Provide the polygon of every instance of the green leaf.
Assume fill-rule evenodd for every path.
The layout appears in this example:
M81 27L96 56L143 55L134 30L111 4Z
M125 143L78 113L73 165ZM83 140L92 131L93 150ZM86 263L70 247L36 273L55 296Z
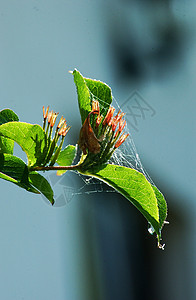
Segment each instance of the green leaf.
M77 90L78 98L78 102L81 116L82 124L83 124L88 115L91 111L91 105L92 99L95 99L99 101L102 115L105 116L112 101L112 93L110 87L104 83L100 81L95 80L83 77L80 72L75 69L73 72L74 80Z
M74 80L77 90L78 98L78 102L81 116L82 124L83 124L88 115L91 110L91 100L89 90L83 76L80 73L80 72L75 69L73 72Z
M160 227L162 228L164 224L165 219L166 221L167 213L167 204L163 195L156 187L152 185L152 187L154 191L155 195L157 199L159 211L159 217Z
M158 241L160 241L161 235L161 229L164 221L166 217L167 210L165 201L161 193L154 187L149 183L143 174L133 169L121 166L107 164L99 168L95 168L89 171L85 171L79 170L78 171L86 175L92 176L98 178L106 183L111 186L127 198L130 202L136 206L136 207L144 216L153 227L154 228L158 238Z
M102 117L105 117L112 101L112 92L110 87L106 84L100 81L96 80L88 79L89 78L84 78L84 79L91 94L91 98L95 98L94 99L99 101L100 105L100 114L104 116Z
M0 125L4 124L8 122L19 121L19 120L18 116L11 110L9 109L5 109L1 111L0 112ZM4 137L0 137L0 153L4 153L13 154L14 143L15 142L11 140Z
M2 136L1 138L0 136L0 153L14 154L13 153L14 145L14 141L10 139L6 138Z
M11 139L20 145L22 149L26 153L28 160L28 164L29 166L33 166L40 165L44 160L46 155L47 149L47 140L46 135L42 128L38 125L33 125L28 123L18 122L10 122L0 126L0 135L8 138Z
M4 179L5 180L9 181L13 183L18 184L18 181L15 179L1 172L0 173L0 178Z
M65 149L61 151L58 157L57 161L56 161L59 166L67 166L71 165L76 155L76 146L70 145L68 145ZM57 175L61 175L65 173L66 171L67 170L63 170L61 171L57 171Z
M30 183L37 189L50 201L53 206L54 203L54 194L52 189L49 183L43 176L36 172L30 172L29 175Z
M0 125L1 125L8 122L19 121L19 118L18 117L12 110L8 109L3 109L5 110L1 110L0 113Z
M40 193L32 187L29 182L28 177L28 168L24 162L21 159L10 154L5 154L1 153L0 156L0 178L11 182L31 192L38 193Z

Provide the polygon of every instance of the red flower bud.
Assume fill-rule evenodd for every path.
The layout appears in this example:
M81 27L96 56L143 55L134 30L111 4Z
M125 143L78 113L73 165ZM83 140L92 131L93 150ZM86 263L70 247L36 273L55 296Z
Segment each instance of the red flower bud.
M57 126L58 130L65 122L65 118L62 117L64 116L62 116Z
M71 127L69 126L67 126L66 122L65 122L60 129L58 133L60 135L65 136Z
M117 148L124 142L129 135L130 134L127 134L123 133L120 137L116 143L114 147Z
M95 111L99 112L98 113L99 115L100 111L99 106L99 102L97 100L93 100L92 103L92 112Z
M122 117L119 121L119 123L118 132L122 132L122 131L124 128L126 124L126 121L124 120L122 120Z
M43 105L43 118L46 119L48 115L49 107L49 105L46 109L46 112L44 107Z
M59 113L57 113L53 112L50 120L50 126L53 127L56 121L56 119Z
M110 106L110 108L109 108L106 116L103 122L103 126L105 126L107 123L108 125L113 116L115 109L114 107Z

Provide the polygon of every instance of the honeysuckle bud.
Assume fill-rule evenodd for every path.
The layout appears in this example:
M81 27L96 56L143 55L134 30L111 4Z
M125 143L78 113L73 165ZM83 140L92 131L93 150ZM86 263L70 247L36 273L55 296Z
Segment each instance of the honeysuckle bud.
M115 116L111 119L109 123L110 126L111 124L110 123L113 122L117 122L117 123L122 119L125 114L119 110L116 116Z
M122 113L120 109L116 117L118 118L118 120L122 119L124 117L125 113L123 111Z
M92 103L92 111L97 111L99 116L100 113L99 104L99 102L97 100L93 100Z
M103 118L102 116L98 115L96 121L96 126L97 128L100 124Z
M58 133L59 135L60 137L60 135L65 136L71 127L69 125L68 127L65 121L64 123L60 129Z
M64 116L62 116L57 126L58 130L65 122L65 118L62 117Z
M104 127L107 123L108 125L113 116L115 109L114 107L110 106L108 110L107 114L103 122L103 125Z
M118 130L118 132L122 132L122 131L124 128L126 124L126 121L121 118L119 121Z
M52 119L53 111L50 111L48 114L48 122L50 125L50 123Z
M50 120L50 126L53 127L56 121L56 119L59 113L57 113L53 112Z
M114 117L110 120L110 121L108 125L112 127L112 131L114 132L115 131L118 124L118 119Z
M48 105L45 112L45 109L43 105L43 118L46 119L48 115L49 107Z
M126 139L129 135L130 134L127 134L123 133L117 141L115 145L114 144L114 148L118 148Z

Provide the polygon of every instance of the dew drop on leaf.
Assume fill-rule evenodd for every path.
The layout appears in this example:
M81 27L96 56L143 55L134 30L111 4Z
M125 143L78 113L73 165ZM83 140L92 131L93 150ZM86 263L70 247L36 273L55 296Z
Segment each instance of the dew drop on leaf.
M154 234L155 230L151 224L149 224L148 232L152 235Z

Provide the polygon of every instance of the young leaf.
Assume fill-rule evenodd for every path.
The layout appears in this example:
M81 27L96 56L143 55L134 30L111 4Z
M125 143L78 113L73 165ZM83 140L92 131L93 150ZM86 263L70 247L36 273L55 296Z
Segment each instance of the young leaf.
M68 145L65 149L61 151L57 160L58 161L56 161L59 166L67 166L71 165L76 155L76 146L70 145ZM65 173L67 171L65 170L61 171L57 171L57 175L61 175Z
M30 172L29 175L29 179L31 184L37 189L50 201L53 206L54 203L54 194L52 189L49 183L43 176L36 172Z
M21 187L31 192L38 193L40 193L32 187L29 182L28 177L28 168L24 162L19 158L9 154L5 154L1 153L0 156L0 178L11 182L16 184Z
M0 125L4 124L8 122L19 121L19 120L18 116L11 110L9 109L5 109L1 111L0 112ZM11 140L4 137L0 137L0 153L4 153L13 154L14 143L15 142Z
M0 135L7 138L11 139L16 142L21 146L22 150L26 153L28 160L28 165L31 166L39 165L44 161L47 149L47 140L46 135L42 128L38 125L34 125L26 123L20 122L10 122L0 126Z
M159 241L161 237L161 229L164 221L166 217L166 206L165 201L161 193L154 187L152 187L143 174L133 169L121 166L106 164L99 168L95 168L89 171L85 171L79 170L78 171L84 174L98 178L106 183L111 186L127 198L130 202L136 206L138 210L142 213L155 230Z
M84 122L91 110L91 105L92 99L95 99L99 101L101 110L100 111L104 118L107 113L109 107L112 101L112 93L110 87L104 83L100 81L87 78L83 77L80 72L75 69L76 70L73 71L74 81L76 85L78 97L78 102L82 121L82 125Z
M97 80L93 80L88 78L84 78L91 95L91 98L93 98L99 101L100 105L100 114L104 117L105 117L112 101L112 92L110 87L106 84L102 82Z
M12 110L8 109L3 109L5 110L1 110L0 113L0 125L1 125L8 122L19 121L19 118L18 117Z
M86 83L83 76L80 73L80 72L75 69L73 72L74 80L77 90L78 97L78 101L80 112L82 123L83 124L88 115L91 110L91 104L90 93Z

